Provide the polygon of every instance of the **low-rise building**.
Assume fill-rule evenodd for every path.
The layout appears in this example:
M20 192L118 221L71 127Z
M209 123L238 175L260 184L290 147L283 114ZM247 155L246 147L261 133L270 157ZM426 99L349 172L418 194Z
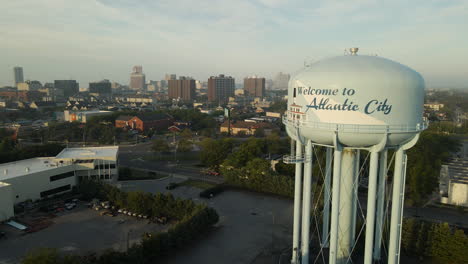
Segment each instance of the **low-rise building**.
M53 109L57 107L57 105L55 102L49 101L34 101L28 106L32 109L34 109L38 111L43 111Z
M442 203L460 206L468 207L468 160L462 159L452 159L446 164L442 165L441 170L439 188L440 186L441 201Z
M0 221L6 220L12 216L12 209L14 204L30 200L37 200L49 197L69 191L83 179L92 179L112 182L117 180L118 176L118 146L110 147L96 147L74 148L67 148L62 151L55 157L47 157L35 158L0 164Z
M140 131L155 130L159 131L168 129L172 125L174 121L172 117L166 114L160 113L144 113L134 116L120 116L116 119L115 126L118 128L134 129Z
M440 111L444 106L444 104L436 103L428 103L424 104L424 107L435 111Z
M113 113L112 111L97 110L83 111L75 111L65 110L64 113L64 117L65 121L70 122L75 122L86 123L91 118L97 116L109 115Z
M451 158L446 164L442 165L440 173L439 184L439 189L442 203L460 206L468 207L468 142L463 142L460 151Z
M229 129L231 135L240 135L242 134L247 136L251 135L255 135L256 131L260 129L262 129L265 135L269 135L274 131L278 130L278 127L270 123L262 122L250 122L242 121L232 122L230 125L228 121L225 121L220 127L220 132L223 133L228 133Z

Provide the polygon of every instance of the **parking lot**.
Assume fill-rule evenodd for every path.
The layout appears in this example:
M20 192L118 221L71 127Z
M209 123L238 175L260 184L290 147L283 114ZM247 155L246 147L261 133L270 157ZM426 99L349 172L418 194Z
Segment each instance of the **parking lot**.
M164 230L168 227L151 223L147 220L139 219L134 217L119 215L115 217L107 216L101 216L98 211L90 209L83 203L79 203L76 209L57 214L57 217L49 219L54 223L45 229L32 233L26 234L7 225L0 225L0 230L6 233L6 239L0 239L0 264L18 263L22 256L32 249L43 247L47 247L56 248L62 252L77 254L100 251L110 248L123 251L127 249L127 243L130 245L139 241L145 232L155 232Z
M259 260L261 255L268 255L272 252L277 252L287 248L292 238L292 221L293 201L249 192L235 191L226 191L209 200L198 197L200 190L189 186L182 186L169 191L164 188L171 182L184 181L177 178L171 179L167 178L163 180L145 181L137 181L121 183L121 189L129 191L141 190L154 193L159 192L171 192L174 196L206 203L217 210L220 217L220 222L215 230L201 238L176 254L167 259L166 264L205 263L223 263L227 264L266 263Z

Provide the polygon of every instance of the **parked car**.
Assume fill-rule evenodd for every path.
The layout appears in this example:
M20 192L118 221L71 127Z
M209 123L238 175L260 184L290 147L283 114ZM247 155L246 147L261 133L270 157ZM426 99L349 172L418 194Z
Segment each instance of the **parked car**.
M71 210L76 207L76 204L74 203L67 203L66 205L65 203L65 207L67 210Z
M4 232L0 232L0 239L6 238L6 233Z
M171 190L176 188L178 185L177 183L169 183L166 187L167 190Z

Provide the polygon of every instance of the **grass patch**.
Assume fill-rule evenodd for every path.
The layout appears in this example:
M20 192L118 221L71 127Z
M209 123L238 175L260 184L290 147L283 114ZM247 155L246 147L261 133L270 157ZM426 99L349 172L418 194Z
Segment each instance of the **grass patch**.
M189 186L194 187L205 190L213 187L217 185L212 183L197 180L193 180L189 179L190 180L187 180L178 184L178 186Z

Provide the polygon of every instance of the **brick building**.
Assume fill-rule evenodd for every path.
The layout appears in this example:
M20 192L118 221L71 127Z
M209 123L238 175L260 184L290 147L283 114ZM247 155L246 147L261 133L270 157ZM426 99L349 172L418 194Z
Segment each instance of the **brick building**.
M172 125L174 121L172 117L166 114L158 113L144 113L134 116L119 116L116 120L114 125L118 128L122 128L133 129L141 131L145 131L153 129L154 130L165 130Z
M235 81L233 77L221 74L218 76L211 76L208 80L208 100L212 102L217 102L220 104L228 103L229 97L234 97L235 85Z
M195 99L195 93L196 87L195 80L189 77L185 77L181 76L178 80L168 80L168 94L170 99L180 99L184 101L191 101Z
M244 78L244 94L248 96L255 97L264 97L265 95L265 78L253 77L247 77L249 78Z

